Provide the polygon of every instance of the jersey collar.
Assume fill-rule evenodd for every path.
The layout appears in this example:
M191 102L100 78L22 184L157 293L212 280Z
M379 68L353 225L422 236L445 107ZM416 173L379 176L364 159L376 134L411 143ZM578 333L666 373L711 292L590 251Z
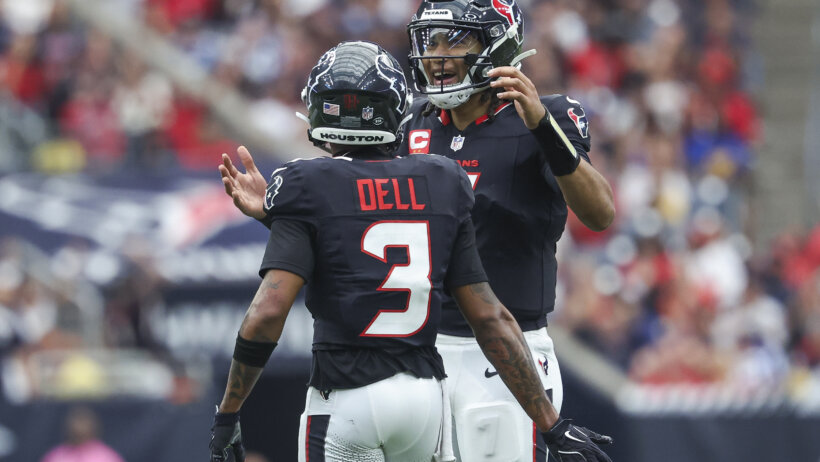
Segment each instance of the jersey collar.
M449 110L440 109L438 117L443 126L447 126L452 122ZM495 110L494 115L498 115L502 111L513 104L510 102L506 102L500 106ZM485 122L489 119L488 115L484 114L475 120L474 124L479 125Z
M362 160L369 160L386 161L391 160L396 157L394 153L388 153L374 146L365 146L360 149L349 151L334 157L346 160L351 160L355 159Z

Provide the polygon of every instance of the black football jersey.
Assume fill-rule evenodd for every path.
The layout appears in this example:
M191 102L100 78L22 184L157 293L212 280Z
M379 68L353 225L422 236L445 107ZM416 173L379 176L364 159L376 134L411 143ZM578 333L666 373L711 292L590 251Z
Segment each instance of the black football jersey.
M434 347L445 286L459 286L487 280L475 249L470 211L474 200L469 180L462 169L452 160L439 156L414 156L389 158L374 149L369 155L360 152L355 156L291 161L274 172L267 191L265 209L272 220L271 235L261 271L274 268L284 269L300 275L307 281L306 304L314 319L314 359L311 385L321 389L361 386L406 370L421 376L443 377L443 367Z
M467 173L475 192L475 205L472 211L478 249L492 289L517 319L523 330L533 330L546 325L546 314L554 309L557 264L555 256L556 244L564 229L568 212L566 203L546 160L549 153L543 153L536 139L526 127L512 104L508 103L498 108L491 122L485 115L461 131L452 124L447 111L437 110L427 117L421 115L425 100L415 104L399 155L436 153L456 160ZM587 161L590 144L587 119L580 103L562 95L552 95L540 98L579 154ZM472 337L472 332L453 301L449 299L444 302L441 333Z

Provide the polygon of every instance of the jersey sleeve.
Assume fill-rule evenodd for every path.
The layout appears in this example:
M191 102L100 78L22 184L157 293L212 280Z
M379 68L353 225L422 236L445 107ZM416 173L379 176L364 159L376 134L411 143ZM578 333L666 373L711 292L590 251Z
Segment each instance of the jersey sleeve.
M588 162L590 161L588 153L591 147L591 139L589 133L589 123L584 110L580 102L563 95L553 95L553 96L541 98L542 102L549 111L566 138L573 146L578 154Z
M462 221L453 248L445 282L445 287L451 289L474 283L484 282L488 280L479 256L476 245L474 228L471 217Z
M273 171L265 192L263 209L267 215L260 221L270 228L273 221L279 218L293 218L309 220L313 205L305 176L305 172L301 161L290 161L283 166Z
M307 222L290 219L275 219L271 225L271 231L259 273L262 278L268 270L275 269L285 270L301 276L306 282L310 281L314 267L314 259L313 242L315 234L314 229Z
M263 221L270 227L271 231L260 271L260 275L271 269L280 269L292 272L309 281L313 271L314 260L313 243L316 226L317 207L310 188L306 161L291 161L273 172L266 191L264 205L266 217Z

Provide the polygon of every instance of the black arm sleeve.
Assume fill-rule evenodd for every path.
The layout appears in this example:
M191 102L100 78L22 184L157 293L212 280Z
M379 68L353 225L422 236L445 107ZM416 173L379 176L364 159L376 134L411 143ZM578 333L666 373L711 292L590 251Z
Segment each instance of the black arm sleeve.
M575 147L565 134L561 127L555 121L548 108L545 106L545 115L541 120L536 128L530 131L535 136L542 150L546 155L546 160L554 176L561 176L573 173L577 168L580 162L580 157Z
M449 289L463 286L475 283L484 282L488 280L479 256L476 245L474 227L472 219L468 217L462 223L455 241L445 281L445 286Z
M313 240L314 232L311 225L302 221L290 219L277 219L272 221L269 239L259 273L262 278L269 269L279 269L289 271L302 277L306 282L310 281L314 268L314 261Z
M259 219L255 219L258 221L263 224L263 225L269 229L270 229L275 218L270 215L266 214L265 218Z

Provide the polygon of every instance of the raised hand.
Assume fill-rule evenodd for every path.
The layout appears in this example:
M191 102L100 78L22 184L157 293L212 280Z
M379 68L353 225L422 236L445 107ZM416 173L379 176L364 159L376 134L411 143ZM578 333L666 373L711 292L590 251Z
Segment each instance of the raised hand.
M497 95L499 99L513 101L517 111L524 122L528 129L534 129L544 116L546 110L541 101L538 91L532 81L518 69L512 66L506 66L491 69L488 73L489 77L497 78L490 84L492 88L501 88L504 90Z
M234 165L227 153L222 153L222 164L218 167L226 193L231 196L236 207L244 214L257 219L263 219L266 215L263 208L267 182L257 168L249 151L243 145L237 149L237 154L245 170L245 173L240 172Z

